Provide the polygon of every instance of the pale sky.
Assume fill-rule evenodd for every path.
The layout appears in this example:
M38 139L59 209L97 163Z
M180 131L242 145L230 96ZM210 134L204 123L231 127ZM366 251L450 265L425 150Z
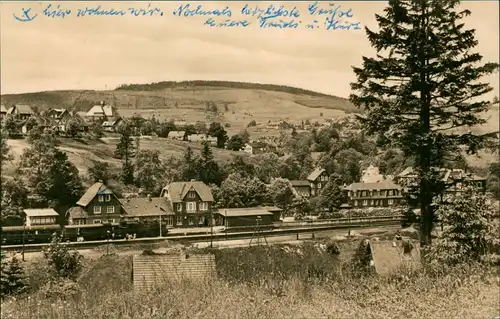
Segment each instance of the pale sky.
M147 7L148 2L52 2L53 8L59 4L63 9L73 9L72 14L62 19L54 19L43 16L43 9L49 4L35 2L1 3L1 94L59 90L82 89L112 89L121 84L192 80L226 80L288 85L346 97L350 94L349 82L356 80L350 66L360 65L362 55L371 55L375 52L370 46L364 31L335 31L299 29L276 30L259 28L255 18L246 18L255 23L246 28L211 28L203 25L207 17L174 17L171 12L180 5L188 2L152 2L150 6L160 8L165 15L156 17L106 16L76 17L76 9L100 5L104 8L126 9L130 7ZM499 1L479 2L463 2L461 7L469 9L473 14L465 20L466 28L476 28L477 51L484 56L484 61L499 62ZM352 8L353 20L372 29L376 27L374 14L382 12L387 2L344 2L337 2L344 9ZM239 13L245 2L220 3L210 2L194 3L190 6L201 4L207 9L231 7L234 20L246 19ZM306 8L311 2L283 3L290 8L298 6L304 24L313 20L308 14ZM31 15L38 13L37 17L31 22L17 22L13 15L22 16L22 8L31 8ZM499 75L495 74L486 80L491 82L497 95L499 87ZM267 7L278 2L249 2L253 6Z

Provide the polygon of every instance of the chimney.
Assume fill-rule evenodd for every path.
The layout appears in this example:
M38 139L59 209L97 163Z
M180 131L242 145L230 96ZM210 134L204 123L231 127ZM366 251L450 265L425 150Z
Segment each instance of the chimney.
M101 101L100 104L102 106L104 106L105 102L104 104L104 101Z
M149 194L147 194L147 198L149 202L150 201L153 199L151 199L151 195Z

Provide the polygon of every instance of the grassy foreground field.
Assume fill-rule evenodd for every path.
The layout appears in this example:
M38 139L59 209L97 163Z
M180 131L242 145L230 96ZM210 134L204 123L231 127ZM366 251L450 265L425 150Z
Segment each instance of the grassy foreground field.
M391 278L368 278L356 279L336 266L335 257L319 253L310 247L303 247L302 253L297 254L274 246L274 248L253 247L255 248L216 251L218 278L209 281L159 285L154 291L134 291L131 285L132 257L104 256L97 260L87 261L86 269L76 285L67 285L49 296L43 288L27 297L3 301L1 312L2 318L158 318L240 318L244 319L265 318L476 318L491 318L499 314L498 277L480 270L463 272L452 272L443 277L435 278L422 273L410 275L406 280L398 276ZM41 286L44 280L44 263L30 264L30 274L33 286ZM311 268L322 269L325 276L312 278L306 275Z

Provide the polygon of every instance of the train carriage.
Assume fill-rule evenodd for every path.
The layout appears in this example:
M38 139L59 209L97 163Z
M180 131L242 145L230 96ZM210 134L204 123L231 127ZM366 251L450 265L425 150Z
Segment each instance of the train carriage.
M1 239L2 245L8 245L21 244L24 242L25 244L42 243L46 243L50 242L52 237L54 234L59 235L61 232L61 226L57 224L53 224L51 225L23 226L3 226L2 228Z
M88 241L114 239L123 238L125 234L126 230L118 224L86 224L82 225L65 225L63 233L64 240L75 241L81 240Z

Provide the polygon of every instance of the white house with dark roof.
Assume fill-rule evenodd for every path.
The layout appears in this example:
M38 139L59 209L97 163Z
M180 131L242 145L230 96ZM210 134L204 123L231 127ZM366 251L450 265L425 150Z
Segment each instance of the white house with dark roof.
M53 225L57 223L57 218L59 215L55 210L51 208L46 208L42 209L36 208L38 209L24 209L23 211L25 215L26 221L26 227L45 225Z
M174 219L175 215L173 212L171 202L165 197L154 197L148 196L146 197L124 198L118 200L121 202L122 208L125 213L123 219L128 221L131 220L144 222L145 221L152 221L156 220L158 223L160 218L168 227L174 227Z
M99 121L109 121L114 119L118 117L118 115L116 111L111 105L107 105L104 101L100 101L102 102L98 105L93 106L86 114L85 116L88 120Z
M119 223L121 219L122 208L121 203L111 189L101 182L97 182L93 184L79 200L74 207L72 207L65 213L69 224L88 224Z
M314 197L319 195L326 184L328 183L329 177L325 169L318 167L307 177L308 182L309 180L311 191L311 196Z
M167 138L169 139L176 140L182 140L184 139L185 131L170 131L168 134Z
M35 113L32 108L29 105L17 104L9 108L7 112L7 115L12 115L22 120L25 120L35 115Z
M403 200L403 188L400 186L389 180L384 180L376 183L354 183L344 188L344 190L347 194L348 200L351 207L388 207L401 205Z
M171 183L163 189L160 196L166 198L170 201L175 217L174 227L194 227L209 226L212 219L212 207L214 200L212 193L211 188L201 181L193 181L195 180L187 182L173 182Z

